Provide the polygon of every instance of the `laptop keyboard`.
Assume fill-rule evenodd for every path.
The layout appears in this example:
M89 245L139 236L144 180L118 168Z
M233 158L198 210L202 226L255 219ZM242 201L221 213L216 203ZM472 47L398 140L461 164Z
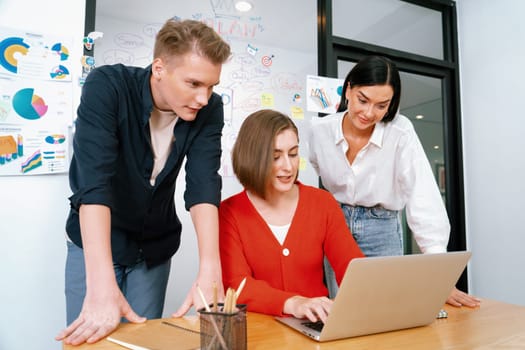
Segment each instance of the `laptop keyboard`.
M301 324L309 328L310 328L319 332L321 331L324 325L325 324L321 321L312 322L308 321L309 322L304 322Z

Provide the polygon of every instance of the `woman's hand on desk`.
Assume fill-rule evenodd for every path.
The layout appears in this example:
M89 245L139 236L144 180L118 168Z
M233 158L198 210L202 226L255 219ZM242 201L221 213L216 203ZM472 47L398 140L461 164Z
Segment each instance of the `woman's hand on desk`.
M324 322L329 314L333 301L326 297L307 298L300 296L295 296L286 300L284 304L283 311L286 314L290 314L297 318L302 318L306 317L313 322L320 320Z
M481 300L475 297L461 291L454 287L447 300L447 303L453 306L459 307L464 306L472 307L476 307L480 306Z
M135 323L140 323L146 321L146 317L140 317L133 311L120 290L115 283L115 287L110 289L105 293L98 291L86 294L81 312L78 318L59 334L57 335L55 339L70 345L78 345L84 343L92 343L96 342L110 334L120 323L121 317L125 317L129 321Z

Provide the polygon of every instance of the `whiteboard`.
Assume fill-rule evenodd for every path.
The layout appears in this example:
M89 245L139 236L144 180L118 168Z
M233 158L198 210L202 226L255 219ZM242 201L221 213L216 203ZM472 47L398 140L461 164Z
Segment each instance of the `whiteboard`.
M317 58L316 47L309 52L268 45L266 39L258 41L265 29L265 19L259 18L246 20L226 18L211 7L211 3L203 3L201 11L179 16L184 19L188 18L200 20L215 28L232 47L232 58L223 66L220 85L214 91L223 96L225 120L222 142L223 153L220 173L223 177L223 199L243 189L235 178L231 168L231 151L241 124L249 114L263 108L276 109L290 116L299 128L301 164L299 178L302 183L318 186L318 177L306 159L308 153L306 139L311 117L317 114L307 111L306 84L308 75L315 75L317 71ZM96 31L103 32L103 37L95 40L93 51L96 66L119 63L144 67L152 62L154 39L164 20L143 23L101 15L96 16Z

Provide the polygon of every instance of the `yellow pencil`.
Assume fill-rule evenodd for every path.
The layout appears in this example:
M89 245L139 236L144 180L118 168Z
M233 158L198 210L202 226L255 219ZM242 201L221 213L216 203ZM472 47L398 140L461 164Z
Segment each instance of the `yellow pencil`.
M217 288L217 284L215 280L213 283L213 303L212 308L213 306L213 312L217 312L218 310L218 297L217 292L218 294Z

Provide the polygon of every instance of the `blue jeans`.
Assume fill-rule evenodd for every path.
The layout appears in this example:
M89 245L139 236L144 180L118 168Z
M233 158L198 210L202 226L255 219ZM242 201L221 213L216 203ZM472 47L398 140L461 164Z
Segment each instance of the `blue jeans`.
M117 282L124 296L127 300L131 307L139 316L143 316L149 319L162 317L167 285L170 271L171 259L160 265L148 269L143 259L139 259L134 266L125 266L114 263L114 268ZM66 303L67 325L71 324L79 315L81 311L86 291L86 278L83 249L68 241L67 244L67 255L65 273L65 287ZM127 321L123 318L123 322Z
M380 206L371 207L371 208L341 204L342 209L348 226L356 242L365 256L378 256L403 255L403 240L401 220L399 211L394 211L385 209ZM327 285L331 297L334 297L338 289L334 271L325 257L325 273Z

